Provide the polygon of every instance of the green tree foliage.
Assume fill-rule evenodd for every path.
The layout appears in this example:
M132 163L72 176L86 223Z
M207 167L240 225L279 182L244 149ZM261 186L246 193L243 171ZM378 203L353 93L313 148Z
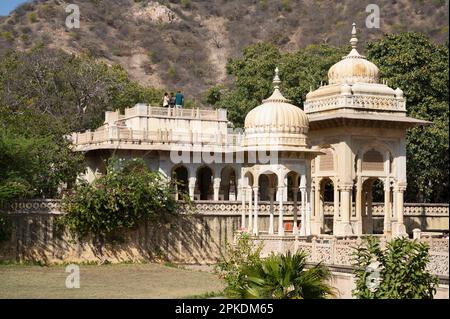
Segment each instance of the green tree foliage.
M77 175L83 168L82 155L71 152L70 143L62 135L56 123L53 127L47 116L37 116L26 110L13 115L8 109L0 107L0 167L0 204L12 199L20 197L45 197L52 198L57 196L59 186L63 183L70 183L74 181Z
M72 152L70 141L66 138L70 132L96 128L104 121L104 111L130 107L139 102L159 103L163 94L161 90L144 87L129 79L123 68L115 65L109 66L88 56L74 56L59 50L53 50L40 45L31 50L23 52L12 51L1 57L0 68L0 168L0 203L19 197L57 197L59 186L63 183L71 184L83 169L82 155Z
M352 291L355 297L363 299L432 299L435 293L438 282L436 277L431 274L426 268L429 261L428 246L423 243L412 241L407 238L397 238L388 242L386 248L382 249L378 240L374 237L370 237L355 250L353 264L355 266L356 284L356 289ZM378 263L379 274L375 274L379 279L378 285L370 289L371 276L373 276L368 268L374 261Z
M283 81L281 91L287 98L292 99L294 104L302 107L306 95L311 88L319 85L321 81L326 81L328 68L346 54L346 49L325 45L311 45L294 53L281 54L277 47L269 43L258 43L244 49L242 58L232 59L227 64L227 73L236 77L235 85L218 96L217 89L210 89L206 94L206 99L210 104L228 109L230 121L237 127L242 127L246 114L253 108L259 105L263 99L267 98L273 90L272 81L274 74L274 69L278 66Z
M86 55L78 57L66 53L60 50L54 50L39 46L27 52L13 51L4 56L0 65L0 105L5 105L13 112L20 112L26 109L31 109L37 114L48 115L61 122L65 125L67 131L72 131L96 128L102 123L105 110L123 109L132 106L137 102L159 103L163 94L161 90L143 87L129 79L124 69L118 65L109 66Z
M260 258L262 246L255 246L247 234L244 234L238 237L235 245L229 245L225 256L223 257L216 270L225 281L227 285L224 291L227 296L232 298L259 299L320 299L335 295L332 287L328 284L331 274L327 268L320 263L310 268L306 269L306 254L302 252L292 254L289 252L285 255L272 255L264 259Z
M63 198L63 209L67 214L63 217L62 222L68 229L81 237L91 234L102 236L107 236L120 231L135 228L145 220L156 224L166 222L177 213L179 205L172 194L172 187L159 173L150 171L143 160L139 159L125 160L118 160L113 158L109 161L106 174L98 178L92 183L82 182L76 185L73 191Z
M402 88L407 101L407 110L409 115L434 122L429 126L422 126L409 130L407 138L407 158L408 188L406 200L410 201L431 202L448 202L448 189L449 185L448 172L448 154L449 138L448 131L449 109L449 74L448 63L449 55L448 44L445 46L434 42L424 35L417 33L400 33L386 36L380 40L368 44L367 56L379 66L382 77L388 80L389 86Z

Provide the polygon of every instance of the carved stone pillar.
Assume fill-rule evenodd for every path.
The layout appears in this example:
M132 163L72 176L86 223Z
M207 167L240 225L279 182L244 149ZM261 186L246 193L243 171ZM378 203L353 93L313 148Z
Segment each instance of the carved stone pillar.
M404 224L404 192L406 189L406 185L402 184L394 186L394 191L396 198L396 207L394 208L396 211L396 219L395 227L394 236L405 236L407 235L406 230L406 228Z
M367 189L368 189L367 194L367 204L366 202L367 208L367 233L369 234L373 234L373 213L372 215L373 209L373 202L372 185L369 185Z
M313 215L311 216L312 222L312 233L315 234L320 234L321 232L322 226L320 222L320 213L321 207L320 202L320 192L321 192L319 180L315 178L314 189L314 196L312 201L314 202L314 208L311 213Z
M340 211L339 200L340 194L337 182L335 179L333 182L334 191L333 220L333 233L335 236L338 232L338 228L340 217Z
M272 235L273 233L274 235L274 197L275 193L273 188L270 188L269 190L270 202L270 208L269 225L268 234Z
M252 198L253 194L251 187L248 187L246 192L248 196L248 228L247 228L249 232L251 232L253 227L253 221L252 214L253 216L252 207Z
M253 234L257 236L258 234L259 236L258 221L258 196L259 188L260 187L256 186L254 188L253 186L254 200L254 215L253 230Z
M221 178L216 176L214 179L213 186L213 197L214 201L218 201L219 199L219 194L220 188Z
M294 186L292 190L293 192L293 200L294 204L293 211L293 234L298 234L298 207L297 203L298 191L299 190L297 185L294 184Z
M356 186L356 190L355 207L356 215L355 234L357 235L361 235L362 233L362 195L363 197L362 188L362 180L360 176L358 176Z
M241 229L244 230L245 230L246 208L245 201L246 191L244 186L241 186L239 193L241 194L241 200L242 204L241 209Z
M384 233L386 236L390 236L392 231L391 218L391 199L390 182L389 178L385 178L384 189Z
M305 236L306 234L306 188L307 187L303 186L301 188L300 186L301 204L301 210L300 208L301 214L301 221L300 234L301 236Z
M352 228L350 222L351 211L350 194L353 188L353 185L349 184L344 184L340 186L341 198L341 202L342 206L341 215L341 235L345 235L344 236L353 234Z
M191 200L194 200L195 198L195 191L196 177L194 176L190 177L189 178L189 186L188 184L189 191L189 195Z
M283 192L285 188L284 186L278 186L279 202L279 210L278 229L278 235L280 236L284 236L284 227L283 208Z

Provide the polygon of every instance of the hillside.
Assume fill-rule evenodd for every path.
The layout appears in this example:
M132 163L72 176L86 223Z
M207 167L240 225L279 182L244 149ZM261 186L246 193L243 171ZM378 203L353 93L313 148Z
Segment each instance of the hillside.
M162 0L158 1L136 0L80 0L76 1L50 0L39 0L18 7L9 17L0 17L0 53L12 48L27 49L39 43L78 54L83 52L91 54L110 63L120 63L132 77L143 84L175 90L179 88L185 91L189 97L198 97L210 86L229 81L225 68L227 59L238 56L245 45L260 41L271 41L285 51L292 51L299 47L314 43L328 43L336 45L343 45L348 43L351 24L354 20L360 27L364 26L367 15L365 11L366 5L375 1L287 0ZM381 10L381 29L360 28L360 41L381 37L385 32L422 31L441 43L448 38L448 1L379 0L378 4ZM79 4L81 13L81 29L70 30L65 27L66 12L65 7L70 3Z

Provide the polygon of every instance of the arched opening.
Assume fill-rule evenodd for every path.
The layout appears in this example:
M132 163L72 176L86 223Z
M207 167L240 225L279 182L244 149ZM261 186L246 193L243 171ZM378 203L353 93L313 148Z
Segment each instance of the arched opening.
M188 193L188 171L186 167L182 166L178 166L172 170L172 177L176 182L174 186L175 190L175 195L176 199L178 199L183 196L183 195Z
M271 189L275 194L275 187L276 175L274 174L261 174L259 177L258 181L259 191L259 200L262 201L270 201L271 193Z
M204 166L197 170L196 187L196 193L197 197L201 200L212 200L213 198L213 174L212 169L206 166Z
M334 195L335 191L333 182L328 176L322 179L320 186L320 215L323 222L323 232L326 234L333 234L333 231L335 220L338 216L337 217L338 212L335 211L334 202Z
M297 192L298 195L298 189L300 181L300 175L295 172L292 171L287 174L287 181L288 191L287 200L290 201L294 201L294 192ZM298 201L298 196L297 199Z
M236 175L235 170L231 167L226 167L222 169L221 174L221 178L219 194L219 199L224 200L229 200L233 201L236 200L237 188L236 179Z
M374 218L374 211L384 211L384 185L383 181L378 178L370 178L363 183L363 198L362 221L362 226L363 234L383 234L383 219L380 215Z

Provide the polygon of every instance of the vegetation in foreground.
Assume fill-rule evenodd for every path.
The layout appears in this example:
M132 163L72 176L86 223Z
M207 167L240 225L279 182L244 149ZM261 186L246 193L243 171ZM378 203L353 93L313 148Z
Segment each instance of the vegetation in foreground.
M144 221L155 224L164 223L179 212L179 203L175 200L170 183L158 172L152 172L142 159L120 160L114 158L108 162L107 173L98 178L92 183L80 182L71 193L64 197L62 206L66 214L62 218L62 223L71 231L82 237L92 234L106 236L125 230L134 229Z
M352 292L355 297L363 299L433 299L438 283L436 276L432 275L427 268L429 260L428 246L424 243L416 241L412 241L407 238L396 238L387 243L384 249L381 246L379 240L373 237L369 237L366 241L361 244L356 250L354 256L354 262L356 281L356 289Z
M334 289L328 284L332 274L325 266L319 263L310 268L306 268L306 261L307 255L303 252L272 255L266 258L260 258L261 246L254 246L246 233L238 237L235 245L228 245L226 254L215 269L226 282L225 295L231 298L254 299L322 299L336 295Z

